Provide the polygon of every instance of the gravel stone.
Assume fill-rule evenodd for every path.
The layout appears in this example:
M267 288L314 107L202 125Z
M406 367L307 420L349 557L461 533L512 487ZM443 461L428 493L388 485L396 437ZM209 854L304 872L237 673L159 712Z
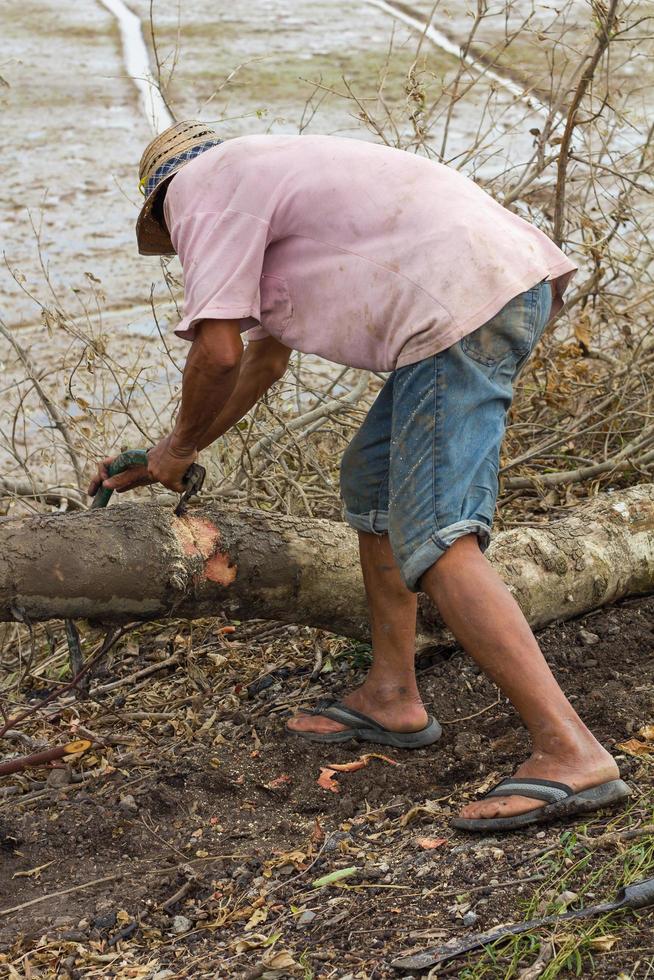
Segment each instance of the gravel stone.
M587 630L583 628L580 628L578 635L582 644L586 646L591 646L600 642L600 638L598 634Z
M189 931L193 926L192 921L185 916L181 915L176 915L173 920L172 927L172 931L177 935L183 934Z
M126 813L136 813L138 810L138 806L134 797L132 794L126 794L119 799L119 806L121 810Z

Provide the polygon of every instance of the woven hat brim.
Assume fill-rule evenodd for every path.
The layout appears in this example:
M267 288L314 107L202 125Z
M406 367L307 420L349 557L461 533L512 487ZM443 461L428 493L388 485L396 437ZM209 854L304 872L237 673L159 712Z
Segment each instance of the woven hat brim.
M168 230L152 215L152 207L162 187L170 182L175 174L170 174L157 186L144 203L138 216L136 224L136 236L139 255L176 255Z
M139 185L145 195L145 200L137 219L136 228L137 245L140 254L176 254L168 231L153 217L153 205L162 189L178 171L208 149L220 144L224 141L202 121L185 120L174 124L151 140L143 152L139 166Z

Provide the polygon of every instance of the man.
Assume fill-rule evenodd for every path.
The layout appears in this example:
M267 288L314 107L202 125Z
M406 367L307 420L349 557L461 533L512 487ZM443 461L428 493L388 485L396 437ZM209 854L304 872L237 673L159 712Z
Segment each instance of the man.
M319 136L255 136L222 141L202 123L176 124L149 144L139 168L145 201L136 226L141 254L177 253L184 271L184 317L175 332L192 343L183 374L181 406L173 432L150 451L148 467L107 479L106 459L89 489L93 494L101 483L120 492L153 481L180 492L182 476L199 452L232 427L284 372L292 349L317 354L344 365L392 372L341 463L345 519L357 530L372 630L373 664L363 685L340 703L296 715L287 725L293 735L328 742L357 739L410 748L435 742L441 729L423 708L413 669L417 591L427 592L461 645L514 704L533 738L533 753L515 774L480 801L466 806L454 825L467 829L498 831L612 804L629 794L615 763L581 721L555 681L516 602L482 554L488 544L496 497L499 454L515 378L537 342L576 267L543 233L496 203L471 180L425 158L363 141Z

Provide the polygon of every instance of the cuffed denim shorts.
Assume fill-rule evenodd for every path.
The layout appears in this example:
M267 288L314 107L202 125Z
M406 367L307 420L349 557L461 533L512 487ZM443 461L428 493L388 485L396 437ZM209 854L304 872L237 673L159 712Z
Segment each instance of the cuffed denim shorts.
M407 587L417 593L421 577L459 537L475 533L483 551L488 547L498 488L499 459L507 413L512 401L514 381L540 337L550 317L552 299L550 282L543 282L514 298L492 319L444 351L392 372L344 455L341 468L341 489L347 522L359 531L388 535L393 553Z

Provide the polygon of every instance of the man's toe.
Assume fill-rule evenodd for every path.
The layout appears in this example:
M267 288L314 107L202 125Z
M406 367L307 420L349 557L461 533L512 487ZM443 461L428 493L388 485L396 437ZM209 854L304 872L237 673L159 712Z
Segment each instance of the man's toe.
M501 817L509 817L524 813L542 806L543 802L523 797L512 796L494 800L487 800L469 804L462 809L460 816L465 819L491 819Z
M294 716L287 721L286 726L289 730L299 732L310 732L318 734L326 734L343 730L346 727L330 719L316 715L302 713Z

